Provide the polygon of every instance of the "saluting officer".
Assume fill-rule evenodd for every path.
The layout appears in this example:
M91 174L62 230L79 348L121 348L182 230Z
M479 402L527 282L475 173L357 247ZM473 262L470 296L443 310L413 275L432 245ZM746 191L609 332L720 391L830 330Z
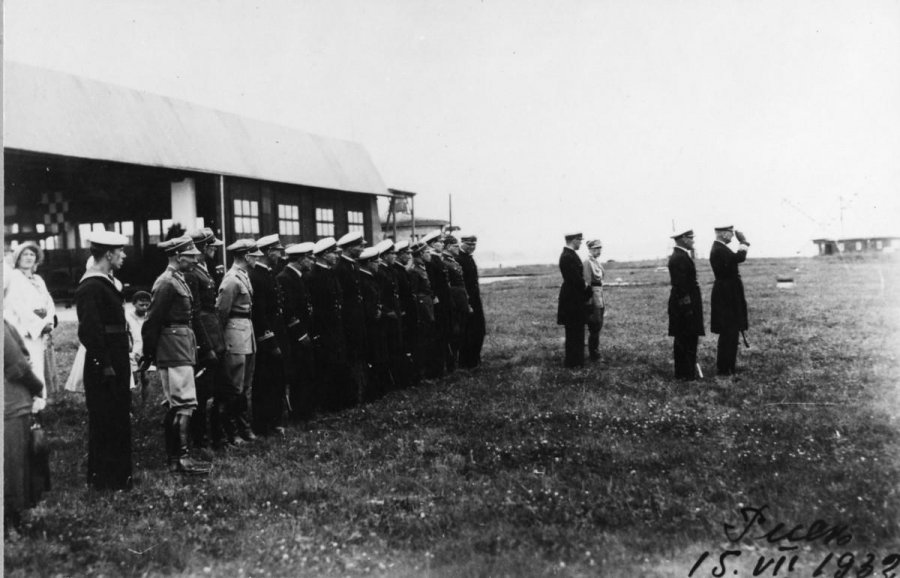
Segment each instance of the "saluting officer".
M290 350L285 365L288 378L291 416L295 418L310 418L315 408L313 395L315 384L313 343L311 334L313 309L311 296L307 284L307 277L314 263L313 251L315 244L311 242L287 245L285 252L289 262L276 277L284 297L284 317L290 341Z
M75 292L75 301L78 319L78 338L86 350L83 379L88 417L88 485L97 490L129 489L132 485L132 453L130 419L130 344L123 303L122 284L112 276L124 264L126 237L110 231L97 231L90 235L90 251L93 262L82 277Z
M348 386L344 383L347 378L346 366L347 360L342 313L343 298L340 284L334 271L334 267L339 257L334 238L328 237L315 242L313 252L316 262L308 277L308 286L312 301L313 313L312 334L314 349L316 384L316 401L324 410L333 411L339 409L342 401L342 394Z
M283 316L283 297L273 269L280 262L284 249L277 234L257 239L257 249L263 253L249 270L249 276L254 296L252 318L258 349L251 396L252 402L253 428L258 435L268 436L272 434L284 435L283 419L287 386L284 365L284 353L289 350L288 336Z
M344 393L344 405L351 406L362 400L367 386L366 356L367 348L366 323L362 300L360 270L357 260L366 243L361 232L349 232L337 241L337 246L342 252L334 269L341 286L343 301L342 316L345 332L348 378L347 383L352 388Z
M435 346L435 296L432 289L427 269L427 264L432 258L432 254L428 246L423 241L411 247L413 266L408 269L408 276L411 291L415 298L417 323L414 356L416 371L415 381L418 382L422 376L428 377L428 364L432 362L433 353Z
M225 352L222 362L222 378L214 395L214 410L223 431L213 430L214 436L224 433L225 439L214 439L214 443L222 442L232 445L256 439L249 425L248 409L257 348L252 322L253 290L247 272L257 250L253 239L241 239L226 247L233 257L233 264L223 277L216 300L216 310L225 345Z
M738 379L735 375L739 333L748 329L748 312L743 283L739 271L739 264L746 260L749 244L741 231L735 231L733 226L715 227L716 238L710 253L710 262L715 278L711 296L711 332L719 334L717 349L717 377ZM735 236L740 245L735 253L727 246Z
M669 321L668 334L674 337L673 349L675 378L685 380L697 379L697 352L699 336L705 335L703 318L701 292L697 280L697 275L692 253L694 242L693 230L687 230L672 237L676 244L668 263L668 268L672 285L668 305L668 315Z
M394 244L394 261L391 265L391 269L394 275L400 302L402 345L403 359L401 363L402 368L399 377L395 375L399 387L407 387L418 384L418 376L416 371L414 355L416 340L417 312L416 301L411 288L408 269L412 260L409 241L402 241Z
M195 378L198 405L191 421L193 442L196 447L204 447L207 431L207 407L214 395L216 382L220 369L220 362L225 352L224 338L215 307L218 285L213 275L216 266L215 259L217 249L225 243L216 238L211 228L206 227L191 232L190 236L199 252L195 266L183 274L194 298L193 327L199 347L199 361ZM214 429L220 427L213 414L211 422Z
M441 257L443 250L442 236L440 231L433 231L423 236L422 241L427 247L431 255L429 260L425 262L431 289L434 294L434 336L433 345L429 353L429 358L426 362L426 377L433 378L442 377L446 369L449 353L451 299L449 282L446 267Z
M197 406L197 398L194 373L197 351L197 341L192 327L193 297L184 277L184 273L194 266L199 253L190 237L185 235L159 244L169 259L167 269L155 280L151 301L142 330L144 353L142 364L147 367L152 362L157 366L168 408L165 420L165 438L170 471L191 475L205 475L209 473L211 464L193 460L189 455L190 419Z
M480 365L482 348L486 332L486 323L483 305L480 292L478 268L473 256L477 246L477 238L474 234L461 237L460 253L455 257L462 267L471 312L467 319L466 328L459 354L459 366L465 368L473 368Z

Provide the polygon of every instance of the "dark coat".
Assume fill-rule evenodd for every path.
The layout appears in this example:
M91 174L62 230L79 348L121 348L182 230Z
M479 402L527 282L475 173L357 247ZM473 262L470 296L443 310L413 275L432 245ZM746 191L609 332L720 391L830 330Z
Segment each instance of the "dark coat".
M466 290L468 296L469 302L474 314L479 315L483 318L483 306L480 293L478 267L472 255L461 251L456 259L462 268Z
M584 283L582 261L573 249L565 246L559 260L559 266L563 279L559 295L557 321L558 325L568 325L584 323L587 315L586 304L591 297L590 288Z
M363 355L366 350L366 323L363 308L359 264L342 256L333 269L335 275L341 287L342 302L342 316L345 333L345 338L349 354Z
M668 305L669 326L667 335L680 337L705 335L703 319L702 298L697 279L696 267L692 258L686 251L676 247L668 262L668 268L672 285Z
M310 294L306 284L306 277L291 266L286 266L276 277L284 298L284 306L283 313L289 336L293 342L310 333L311 329L313 309Z
M427 272L430 286L437 300L433 307L437 334L440 336L445 336L449 333L451 305L450 287L447 268L440 255L433 255L430 261L425 263L425 268Z
M401 263L397 262L391 268L394 275L398 290L398 294L400 302L400 314L402 322L403 336L404 343L406 343L414 337L417 320L417 315L416 298L411 287L408 270Z
M225 349L224 335L216 311L216 300L219 284L211 273L203 267L198 266L183 274L194 298L193 328L197 338L197 343L200 349L201 359L211 350L218 356L224 355Z
M375 274L363 269L360 273L360 284L363 300L363 309L365 317L367 338L366 361L371 364L385 362L388 358L388 347L386 341L386 335L384 319L385 310L382 298L382 286Z
M710 261L715 277L711 298L711 331L715 333L734 332L748 329L748 315L744 289L739 270L738 264L746 260L746 250L740 250L736 253L724 244L719 242L714 242L710 254Z
M253 304L251 315L255 337L259 345L268 345L266 335L269 331L284 354L289 348L286 326L283 317L283 297L280 287L276 281L274 273L270 268L258 262L247 271L253 291Z
M345 364L347 360L346 346L342 316L342 308L343 300L340 284L333 269L316 264L307 277L307 285L311 298L313 311L312 324L312 333L315 349L316 361L331 364Z

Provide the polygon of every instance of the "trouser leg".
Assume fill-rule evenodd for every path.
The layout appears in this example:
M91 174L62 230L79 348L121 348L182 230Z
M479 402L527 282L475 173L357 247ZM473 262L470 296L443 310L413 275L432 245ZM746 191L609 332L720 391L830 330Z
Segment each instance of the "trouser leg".
M738 345L739 332L730 330L719 334L717 348L717 371L718 375L728 376L734 374L736 367L736 360Z
M569 368L578 367L584 365L585 333L585 327L583 323L565 325L565 366Z
M698 336L676 336L674 340L673 351L674 355L675 377L682 379L693 379L697 377L696 372Z
M175 471L187 475L208 475L211 468L211 464L192 459L189 454L191 421L191 414L180 411L175 414L174 421L177 442Z

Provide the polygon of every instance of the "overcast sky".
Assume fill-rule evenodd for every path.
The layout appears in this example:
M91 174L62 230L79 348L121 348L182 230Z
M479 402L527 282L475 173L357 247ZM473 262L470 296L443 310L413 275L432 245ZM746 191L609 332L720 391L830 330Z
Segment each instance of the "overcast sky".
M556 261L565 231L577 229L604 240L606 259L662 258L668 251L672 229L695 228L699 253L704 255L716 225L734 224L745 230L756 256L812 254L816 235L900 234L900 1L757 1L447 0L141 1L5 0L4 57L179 98L324 135L360 142L367 148L388 187L417 191L417 216L446 217L448 196L452 194L454 223L479 236L483 260L511 263Z

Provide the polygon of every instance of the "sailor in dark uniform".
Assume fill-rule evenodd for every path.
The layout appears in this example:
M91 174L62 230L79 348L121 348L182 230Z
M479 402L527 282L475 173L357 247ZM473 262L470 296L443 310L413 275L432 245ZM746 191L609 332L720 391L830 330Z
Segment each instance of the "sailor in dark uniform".
M193 328L193 297L183 274L193 267L200 252L195 247L191 237L185 235L160 244L169 260L167 268L156 280L153 286L151 302L142 329L144 353L141 366L147 367L151 362L157 366L168 408L165 420L165 437L168 461L170 471L191 475L205 475L209 473L211 464L191 459L189 454L190 422L197 405L197 397L194 376L194 366L197 360L197 343Z
M402 336L402 348L404 356L402 376L398 378L398 387L408 387L418 385L419 376L416 369L415 352L415 347L417 336L417 315L416 300L411 288L408 268L412 265L412 258L409 241L402 241L394 244L395 260L391 267L394 273L400 300Z
M364 400L371 401L381 397L393 386L390 370L385 316L391 305L384 306L382 282L378 277L378 271L381 266L378 260L379 251L377 247L366 247L357 258L360 269L361 291L363 298L363 308L365 317L367 341L366 355L365 359L368 371L367 382L368 386Z
M251 397L252 403L253 429L256 434L264 436L286 434L283 425L287 387L284 354L290 350L287 330L283 316L283 297L273 269L280 262L284 249L277 235L269 235L256 240L258 250L263 253L249 270L249 276L253 292L253 307L252 318L257 344L257 356Z
M694 242L693 230L688 230L673 236L675 247L668 261L668 267L671 283L671 289L668 304L668 335L674 337L673 352L675 377L684 380L692 380L697 378L697 352L699 336L705 335L704 328L701 293L697 280L697 275L692 253Z
M461 237L460 253L455 257L462 267L471 312L467 319L465 332L460 349L459 358L460 367L469 369L477 367L481 361L481 352L486 332L486 323L483 305L480 292L478 268L473 256L477 246L477 237L473 235Z
M426 370L426 377L431 378L443 377L445 371L452 370L446 366L450 355L449 345L451 330L451 304L450 287L446 265L442 259L443 247L442 235L440 231L433 231L424 236L422 240L431 254L430 260L426 264L430 285L434 295L434 337L433 346L429 352L429 357L425 364Z
M289 262L276 277L284 297L284 319L287 327L290 350L285 365L289 386L290 417L298 419L306 419L312 416L314 409L315 368L312 335L312 319L313 311L311 295L307 286L307 279L314 262L313 252L314 242L287 245L285 252Z
M93 262L81 279L75 293L75 301L78 318L78 338L86 350L83 381L88 415L88 483L91 488L98 490L130 489L132 485L132 452L130 418L130 344L123 303L122 284L112 276L122 265L125 258L124 245L128 242L125 236L109 231L93 232L90 238L90 251Z
M446 235L442 240L444 244L444 252L442 256L446 269L450 291L450 323L448 355L446 364L449 372L457 367L463 338L467 330L467 323L471 312L463 269L457 258L460 253L459 241L451 235Z
M347 361L342 314L343 297L341 291L341 286L334 271L334 267L339 257L334 238L328 237L315 242L313 251L316 261L308 277L307 284L312 302L313 313L312 322L316 384L315 403L325 411L335 411L342 406L342 394L348 387L344 380L348 379L346 369Z
M425 243L420 242L410 248L413 264L408 270L408 276L411 292L415 300L416 312L416 319L414 359L416 371L413 380L417 383L424 377L428 377L428 365L432 359L435 337L435 296L432 290L426 266L432 257L431 251Z
M411 356L407 356L404 347L404 312L401 295L401 285L405 283L407 295L409 294L408 283L405 270L399 271L396 267L396 257L395 244L389 238L376 245L379 252L380 266L376 275L382 288L383 320L389 360L392 387L399 389L408 387L411 374Z
M367 346L366 323L362 300L360 270L356 260L365 246L365 241L361 232L350 232L340 238L336 243L342 254L334 268L335 274L340 282L343 301L342 318L344 325L347 362L346 370L348 374L345 382L351 388L343 393L343 405L348 406L355 405L363 399L367 386L367 375L366 362Z
M558 305L557 324L565 326L565 367L572 368L584 366L585 337L586 305L591 296L590 287L586 285L583 276L582 262L577 252L581 245L583 237L581 233L572 233L565 236L565 246L559 260L559 267L563 280L558 299Z
M733 226L715 228L716 236L710 255L710 261L715 277L711 298L711 331L719 335L717 347L717 376L736 379L735 375L739 333L748 329L748 312L743 283L739 271L739 264L746 260L749 244L741 231L735 231ZM735 236L740 245L735 253L727 246Z

